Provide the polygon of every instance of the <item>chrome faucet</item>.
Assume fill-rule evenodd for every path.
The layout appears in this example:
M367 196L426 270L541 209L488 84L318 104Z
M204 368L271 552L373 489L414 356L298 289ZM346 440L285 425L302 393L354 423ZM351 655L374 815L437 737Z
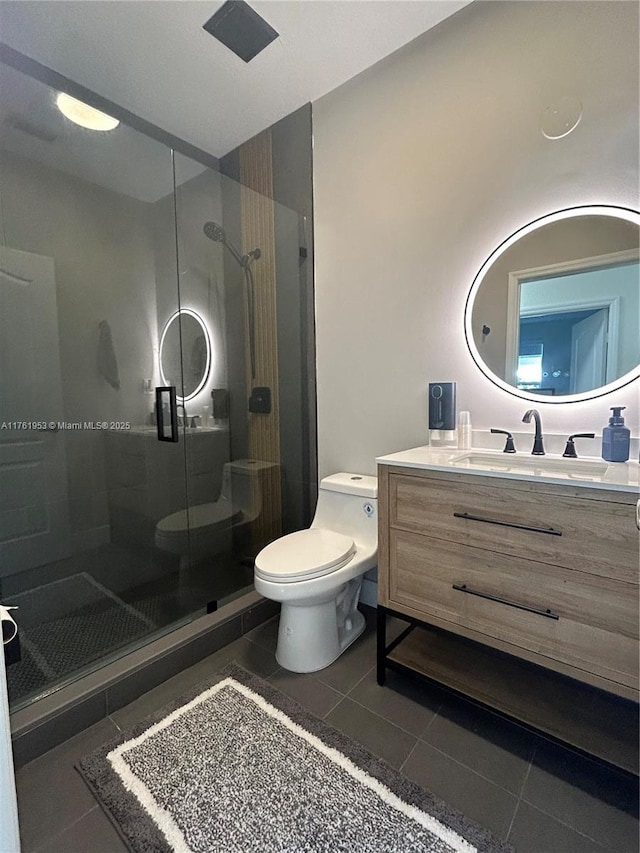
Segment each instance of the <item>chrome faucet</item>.
M545 455L540 415L537 409L530 409L524 414L522 421L525 423L530 423L533 416L535 423L535 434L532 455Z
M178 425L187 425L187 419L188 417L186 411L186 407L182 404L178 404L176 407L176 412L178 420ZM182 409L183 414L182 419L180 416L180 409Z

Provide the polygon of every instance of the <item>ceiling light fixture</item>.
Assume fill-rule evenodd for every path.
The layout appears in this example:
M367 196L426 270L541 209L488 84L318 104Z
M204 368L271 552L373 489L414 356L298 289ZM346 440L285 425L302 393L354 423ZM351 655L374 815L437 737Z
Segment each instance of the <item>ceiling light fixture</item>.
M120 121L76 99L65 93L62 92L57 95L56 103L58 108L66 118L83 127L91 130L100 131L111 131L119 125Z

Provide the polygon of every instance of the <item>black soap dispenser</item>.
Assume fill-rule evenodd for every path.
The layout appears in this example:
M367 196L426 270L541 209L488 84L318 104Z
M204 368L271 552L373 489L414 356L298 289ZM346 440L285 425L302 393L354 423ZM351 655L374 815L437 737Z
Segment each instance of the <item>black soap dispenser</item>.
M629 459L630 443L630 430L624 424L624 419L620 413L625 407L610 407L613 414L609 419L609 425L603 429L602 440L602 458L607 461L614 462L625 462Z

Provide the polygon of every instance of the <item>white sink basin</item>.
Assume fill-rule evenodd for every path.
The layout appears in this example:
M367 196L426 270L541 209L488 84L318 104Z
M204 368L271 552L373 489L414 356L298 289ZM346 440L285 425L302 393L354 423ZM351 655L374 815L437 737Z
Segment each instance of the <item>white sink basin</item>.
M450 458L450 464L454 467L514 474L533 474L539 476L560 476L570 478L600 480L607 472L609 466L606 462L592 459L574 459L557 456L528 456L517 454L506 454L499 452L468 451L460 455Z

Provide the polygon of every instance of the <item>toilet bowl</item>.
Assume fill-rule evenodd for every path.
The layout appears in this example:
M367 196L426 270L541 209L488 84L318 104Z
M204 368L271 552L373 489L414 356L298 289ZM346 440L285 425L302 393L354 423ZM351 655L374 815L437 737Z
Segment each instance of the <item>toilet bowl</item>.
M255 560L254 579L256 590L266 598L281 603L276 659L283 668L296 672L311 672L323 669L339 657L363 632L365 625L364 617L357 607L364 573L377 565L377 477L339 473L321 480L316 511L310 528L279 538L262 549Z
M197 562L207 557L231 549L231 529L255 520L261 512L262 505L259 475L266 463L257 460L245 459L224 463L221 492L217 501L191 506L168 515L158 522L155 532L155 544L160 550L179 555L182 563Z

